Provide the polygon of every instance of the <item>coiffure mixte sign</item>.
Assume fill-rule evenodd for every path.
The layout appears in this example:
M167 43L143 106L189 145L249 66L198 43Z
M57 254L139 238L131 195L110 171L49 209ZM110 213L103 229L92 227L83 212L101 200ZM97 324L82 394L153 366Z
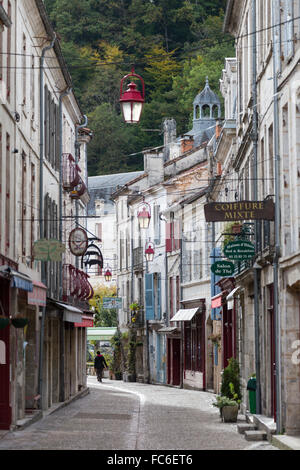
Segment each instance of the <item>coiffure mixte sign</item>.
M274 220L275 214L275 206L273 200L269 199L264 201L249 201L227 202L215 202L204 205L205 217L207 222L218 222L216 221L225 222L251 220Z

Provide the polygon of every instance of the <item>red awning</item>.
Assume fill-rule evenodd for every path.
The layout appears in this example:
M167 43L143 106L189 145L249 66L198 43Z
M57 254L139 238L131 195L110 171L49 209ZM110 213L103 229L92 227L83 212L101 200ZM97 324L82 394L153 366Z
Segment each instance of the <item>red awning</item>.
M93 320L93 316L83 315L82 316L82 322L80 323L74 323L74 326L77 327L93 327L94 325Z
M218 308L222 306L222 299L223 293L221 293L211 299L211 306L212 310L214 308Z
M30 305L46 306L47 286L45 286L42 282L36 281L32 281L33 287L33 291L31 292L27 292L27 303Z

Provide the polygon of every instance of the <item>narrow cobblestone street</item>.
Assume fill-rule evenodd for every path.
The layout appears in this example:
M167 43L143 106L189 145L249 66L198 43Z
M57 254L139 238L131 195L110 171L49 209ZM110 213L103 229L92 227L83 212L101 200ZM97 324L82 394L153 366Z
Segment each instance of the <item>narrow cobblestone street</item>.
M267 442L252 444L237 432L237 424L221 423L218 409L213 407L214 395L209 393L159 386L108 380L104 379L102 384L98 384L95 377L89 377L88 382L90 393L24 429L6 434L0 441L0 450L195 450L276 450Z

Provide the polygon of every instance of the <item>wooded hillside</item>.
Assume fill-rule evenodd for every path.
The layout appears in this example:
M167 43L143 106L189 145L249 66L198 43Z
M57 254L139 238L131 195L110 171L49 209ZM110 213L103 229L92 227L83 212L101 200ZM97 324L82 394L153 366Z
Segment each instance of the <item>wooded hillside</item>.
M88 170L90 176L143 169L143 154L129 156L148 147L153 147L164 144L161 129L164 117L173 117L177 122L177 134L185 132L191 128L191 113L194 96L205 86L205 76L209 77L211 87L218 92L221 73L225 58L234 55L233 40L221 32L226 0L72 0L44 0L54 28L61 38L62 49L72 77L76 94L83 111L89 118L89 126L95 135L89 146ZM131 71L132 64L145 81L146 91L146 101L141 122L138 126L124 124L120 115L119 90L121 78Z

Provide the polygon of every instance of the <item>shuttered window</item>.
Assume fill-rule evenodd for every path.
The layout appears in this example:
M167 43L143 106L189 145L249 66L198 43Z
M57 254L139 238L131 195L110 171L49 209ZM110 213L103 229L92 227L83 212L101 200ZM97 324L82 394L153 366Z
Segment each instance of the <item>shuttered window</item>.
M167 223L166 226L166 252L172 252L172 223Z
M293 0L284 0L282 7L283 13L282 11L283 33L283 44L284 56L287 61L293 56L294 52L294 24L293 17L294 13Z
M156 317L157 319L161 319L161 275L159 272L157 275L157 289L156 294L157 302Z
M160 245L161 241L161 221L159 217L160 213L160 207L159 205L155 205L154 208L154 228L155 232L154 241L155 245Z
M152 274L145 274L145 304L146 316L146 320L154 320L155 312L154 291L154 274L150 273Z
M180 249L181 245L181 226L180 221L175 221L166 224L166 252L172 252Z
M169 289L170 307L170 320L174 315L174 294L173 283L173 279L171 276L169 279Z

